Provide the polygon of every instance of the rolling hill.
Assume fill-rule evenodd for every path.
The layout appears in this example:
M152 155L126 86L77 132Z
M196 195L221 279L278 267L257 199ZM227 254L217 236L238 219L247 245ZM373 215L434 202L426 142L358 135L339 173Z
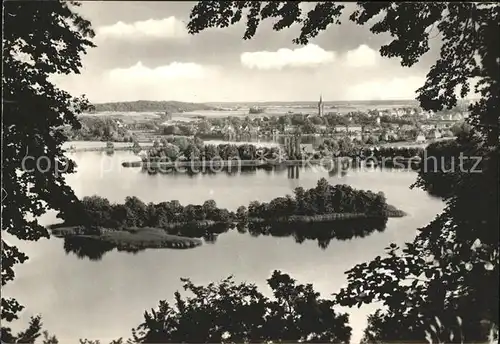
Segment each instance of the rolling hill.
M201 103L188 103L176 101L152 101L138 100L140 101L119 102L105 103L93 104L95 108L95 112L146 112L163 112L167 111L168 113L185 112L201 110L213 110L215 107Z

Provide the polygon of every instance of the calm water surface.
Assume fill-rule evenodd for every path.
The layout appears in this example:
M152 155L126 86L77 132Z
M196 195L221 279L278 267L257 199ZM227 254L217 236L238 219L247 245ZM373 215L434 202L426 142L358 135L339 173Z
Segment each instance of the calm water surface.
M189 277L196 283L208 283L234 274L236 279L254 282L269 294L266 282L275 268L287 273L302 283L313 283L316 290L326 297L346 284L344 272L355 265L369 260L383 253L383 249L391 242L399 244L412 240L418 227L424 226L442 210L443 203L421 191L408 189L417 176L413 173L393 170L349 171L343 176L310 170L300 172L300 178L289 179L286 171L258 171L233 175L222 173L211 175L149 175L138 169L120 167L122 161L135 160L132 152L117 152L111 157L99 152L71 153L78 165L78 172L68 177L68 181L79 197L96 194L107 198L114 202L123 202L126 196L136 196L146 202L158 202L176 199L183 204L191 203L200 204L208 199L214 199L219 206L233 210L254 200L268 201L275 197L290 194L296 186L313 187L321 177L327 178L331 184L344 183L357 188L385 192L388 202L407 212L409 216L398 219L390 219L384 232L376 232L366 237L343 241L332 241L326 250L319 249L317 241L308 241L298 245L293 238L254 237L234 231L221 235L215 244L206 244L193 250L147 250L135 254L113 251L106 253L101 261L94 262L66 254L63 248L63 240L55 238L19 244L30 257L28 262L18 267L16 280L2 290L6 295L15 297L28 308L22 314L20 322L25 325L32 314L42 314L44 327L57 336L62 343L77 343L78 338L89 338L107 340L130 336L130 329L141 323L144 310L157 306L159 299L171 300L174 292L181 287L180 277ZM354 328L352 342L357 343L366 324L366 315L376 309L374 305L349 310L351 314L350 325ZM42 219L47 224L55 221L54 213Z

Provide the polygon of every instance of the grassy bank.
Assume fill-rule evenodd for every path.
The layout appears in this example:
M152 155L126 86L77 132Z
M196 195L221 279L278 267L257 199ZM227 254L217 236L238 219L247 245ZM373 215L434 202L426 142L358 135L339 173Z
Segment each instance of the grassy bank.
M394 218L403 217L407 215L408 214L401 210L396 208L395 206L387 204L386 207L385 214L390 218Z
M303 215L296 215L285 217L277 217L272 219L271 222L282 223L322 223L333 222L342 220L361 219L368 219L377 218L381 216L372 216L368 214L360 213L330 213L332 214L311 215L313 216ZM386 211L387 217L403 217L407 215L405 212L394 207L395 206L388 205ZM269 220L261 218L255 217L250 217L247 222L253 223L258 223L269 222Z
M77 152L104 152L108 151L112 152L117 151L133 151L135 147L131 146L121 147L108 148L104 146L102 147L86 147L72 148L68 148L66 149L67 151L72 153ZM154 145L150 144L141 144L141 149L150 148Z
M291 223L289 224L298 223L310 223L333 222L341 220L370 218L365 214L338 213L331 213L333 214L311 215L313 216L303 215L296 215L284 217L277 217L272 219L272 220L255 217L250 217L247 222L254 223L274 222L279 223Z
M143 228L129 228L122 230L116 230L100 228L100 234L90 234L81 226L70 226L66 227L52 228L52 235L59 237L76 237L92 239L112 245L120 250L138 250L150 248L172 248L183 249L196 247L202 245L202 240L175 235L167 234L165 230L158 228L145 227Z

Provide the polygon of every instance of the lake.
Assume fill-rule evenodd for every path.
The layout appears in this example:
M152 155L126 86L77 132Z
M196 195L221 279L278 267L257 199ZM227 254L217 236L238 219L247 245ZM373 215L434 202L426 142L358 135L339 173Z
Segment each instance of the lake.
M138 168L121 168L121 162L137 159L133 152L117 152L110 157L103 152L69 153L78 165L78 172L66 178L79 197L96 194L107 198L114 202L123 202L126 196L137 196L145 202L158 202L176 199L183 204L191 203L198 204L213 198L219 206L232 210L253 200L268 201L275 197L291 194L294 187L312 188L322 176L332 184L348 184L355 188L384 192L388 202L408 213L407 217L389 219L385 232L375 232L364 238L341 241L332 240L326 249L321 249L316 241L295 242L293 238L255 237L233 231L220 235L215 243L188 250L147 250L135 254L113 251L106 253L100 261L96 262L65 253L62 239L54 238L19 244L30 257L29 261L16 268L16 279L2 290L5 296L14 296L27 307L17 324L26 324L32 314L42 314L44 327L63 343L77 343L79 338L100 339L102 343L120 337L130 338L130 329L143 321L143 312L157 306L159 300L172 300L174 292L181 287L180 277L187 277L200 284L216 281L233 274L236 280L254 282L268 295L271 295L265 283L275 268L288 273L300 283L312 283L317 291L327 298L346 284L345 272L356 264L365 262L383 253L383 249L391 243L401 244L413 240L417 228L424 226L443 209L443 203L418 189L410 190L409 186L415 181L416 173L398 170L350 170L344 175L330 175L326 172L312 169L301 171L299 177L291 178L287 171L269 171L261 170L233 175L225 173L189 176L185 174L149 175ZM376 305L350 309L350 326L354 328L351 342L358 343L366 324L366 315L376 309ZM49 214L41 220L44 224L55 222L55 214ZM7 237L9 244L19 242Z

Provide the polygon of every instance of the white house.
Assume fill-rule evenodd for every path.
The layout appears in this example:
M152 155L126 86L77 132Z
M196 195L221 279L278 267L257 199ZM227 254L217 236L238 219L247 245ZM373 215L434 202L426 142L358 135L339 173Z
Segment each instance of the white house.
M289 125L285 125L284 128L284 133L290 133L295 131L296 130L295 126Z
M300 147L301 151L307 154L314 154L315 152L313 145L314 144L300 144Z
M348 132L355 133L362 132L362 127L360 126L348 126L347 129Z
M425 136L421 133L419 133L416 138L415 142L418 143L422 143L426 142L426 140Z

